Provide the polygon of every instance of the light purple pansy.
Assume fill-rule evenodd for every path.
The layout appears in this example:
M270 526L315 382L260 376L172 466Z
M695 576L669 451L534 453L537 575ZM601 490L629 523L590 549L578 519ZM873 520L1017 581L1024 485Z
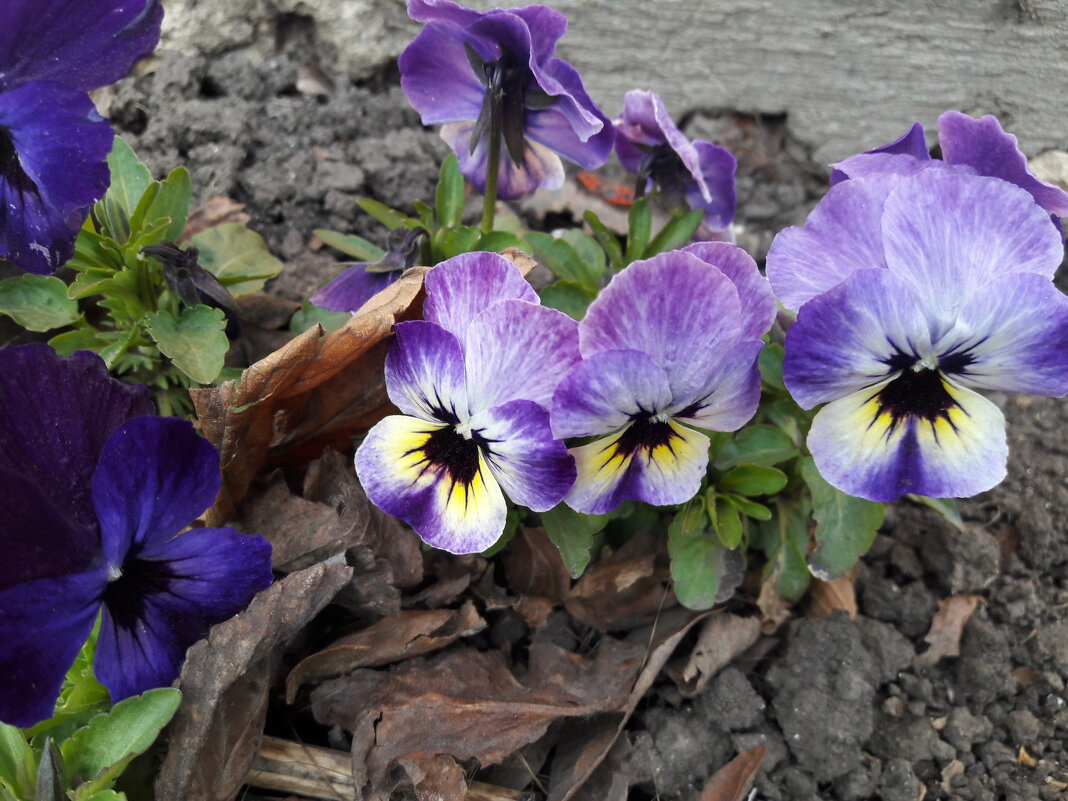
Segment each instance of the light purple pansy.
M780 300L799 315L787 334L784 379L795 399L805 409L825 403L813 421L807 444L823 477L842 491L872 500L889 501L909 492L934 497L965 497L991 488L1005 476L1007 449L1003 417L997 407L973 390L1006 390L1060 396L1068 392L1068 302L1051 280L1064 254L1061 237L1030 193L1011 182L952 169L927 169L912 173L875 173L836 184L818 204L803 227L787 228L773 241L766 270Z
M139 59L150 54L158 41L163 11L158 0L6 0L0 10L0 257L31 273L50 274L72 256L75 236L86 218L89 206L103 195L110 181L106 160L114 139L110 126L97 113L86 92L117 80Z
M441 135L457 154L461 172L479 191L485 190L494 98L498 97L502 143L497 193L500 198L511 199L527 195L540 188L557 189L562 185L564 174L560 156L591 170L603 165L611 151L615 135L610 122L588 96L575 69L554 55L556 44L566 30L566 18L552 9L538 5L481 11L465 8L447 0L408 0L408 13L414 20L427 23L399 59L402 88L426 125L443 124Z
M926 169L949 169L960 172L1000 178L1027 191L1042 208L1057 218L1068 215L1068 192L1037 178L1029 169L1026 157L1020 149L1015 136L1004 131L996 117L989 115L975 119L954 109L943 113L938 120L938 140L942 153L941 160L931 158L926 143L924 127L918 121L900 138L889 144L855 156L832 165L831 185L845 180L881 173L911 174Z
M707 466L709 438L695 429L734 431L750 419L756 411L761 387L757 358L777 311L770 286L747 253L730 244L706 242L633 263L616 276L591 305L578 330L582 361L561 383L554 394L551 418L553 433L559 437L598 437L593 442L573 448L579 475L565 502L579 512L607 513L629 498L660 506L685 502L697 492Z
M564 444L552 436L547 409L559 379L579 360L577 323L562 313L539 305L538 297L514 265L495 253L467 253L441 263L426 274L425 321L399 323L385 363L387 393L403 414L387 417L372 428L356 453L356 469L369 498L385 512L406 522L430 545L455 553L483 552L501 536L506 518L505 497L536 511L546 511L560 502L575 480L575 465Z
M0 533L5 549L0 565L0 709L0 720L23 728L50 717L66 673L101 612L94 671L115 702L175 680L187 648L207 634L209 627L238 613L272 578L269 544L260 537L246 535L229 528L199 528L180 534L214 499L221 483L216 450L184 420L155 417L145 389L111 379L100 357L83 351L63 360L44 343L0 349L0 481Z
M638 175L640 194L655 185L666 203L674 208L704 209L705 215L704 225L719 238L726 233L734 217L736 205L735 176L737 165L735 157L725 148L706 141L691 141L676 127L659 95L649 91L633 90L625 94L623 115L614 121L616 129L616 154L625 168Z

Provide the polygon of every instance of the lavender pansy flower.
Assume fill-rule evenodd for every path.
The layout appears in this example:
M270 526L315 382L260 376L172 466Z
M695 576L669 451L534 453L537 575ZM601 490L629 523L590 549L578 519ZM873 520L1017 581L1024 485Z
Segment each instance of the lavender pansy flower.
M98 115L86 92L118 80L139 59L151 53L158 41L163 11L158 0L6 0L0 10L0 256L26 271L41 274L51 273L72 256L75 237L91 204L103 195L110 181L106 160L114 138L108 123Z
M356 263L347 268L336 278L317 291L310 299L311 303L328 310L356 312L372 297L396 281L404 271L411 268L418 260L423 242L430 236L424 228L418 227L413 229L397 228L390 232L387 252L380 261L372 263Z
M220 485L218 455L184 420L154 417L147 391L110 378L100 357L84 351L64 360L43 343L0 349L0 472L0 527L5 551L0 574L0 720L24 728L50 716L67 671L101 612L101 623L94 664L96 676L116 701L175 680L186 648L205 635L212 624L231 617L272 580L269 543L229 528L199 528L177 535L212 503Z
M672 208L704 209L705 225L718 235L725 233L734 217L736 204L735 181L736 159L727 149L706 141L690 141L675 125L660 97L652 92L633 89L625 95L623 115L616 120L616 152L620 161L629 171L637 174L636 196L640 196L652 186L656 186L665 202Z
M807 444L823 477L844 492L873 500L888 501L910 492L935 497L964 497L989 489L1004 478L1007 454L1004 420L998 408L973 390L1020 391L1061 397L1068 391L1068 302L1051 280L1064 254L1060 235L1028 191L1004 180L947 169L928 169L913 173L875 173L839 183L821 200L803 227L785 229L772 244L766 270L780 300L799 315L787 334L784 381L803 409L826 403L813 420Z
M503 140L499 163L498 196L505 199L519 198L540 188L555 189L561 187L564 175L559 155L589 170L602 166L611 150L615 135L610 122L590 99L575 69L552 53L567 27L566 18L552 9L538 5L478 12L445 0L408 0L408 15L427 24L400 56L401 86L426 125L443 124L441 135L457 154L461 173L481 192L486 188L488 163L494 139Z
M770 287L748 254L728 243L700 243L629 265L601 292L578 327L582 362L561 383L554 394L551 421L557 437L597 437L596 441L571 449L579 470L575 485L564 501L584 513L606 513L630 498L661 506L685 502L697 492L707 465L709 439L694 428L735 431L754 415L759 400L760 384L757 358L777 310Z
M917 122L900 138L889 144L834 164L831 179L832 185L848 179L881 173L911 174L926 169L944 169L999 178L1026 190L1042 208L1056 217L1068 216L1068 192L1037 178L1028 167L1026 158L1018 146L1016 137L1004 131L996 117L988 115L975 119L954 109L943 113L938 120L938 140L942 153L941 161L930 157L922 124Z
M399 323L386 360L386 382L389 396L404 414L387 417L372 428L356 454L356 469L369 498L386 513L405 521L429 544L455 553L480 552L493 544L502 534L506 513L505 497L536 511L546 511L560 502L575 480L575 466L564 445L552 436L547 408L557 383L579 358L577 324L563 313L538 305L538 297L513 264L494 253L469 253L444 261L426 274L425 321Z

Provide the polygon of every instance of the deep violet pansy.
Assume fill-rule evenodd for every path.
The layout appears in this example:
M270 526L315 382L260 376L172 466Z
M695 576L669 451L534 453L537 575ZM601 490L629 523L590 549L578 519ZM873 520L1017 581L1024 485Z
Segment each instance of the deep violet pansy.
M422 244L429 236L425 228L419 227L413 229L397 228L390 232L387 251L379 261L372 263L354 263L347 267L341 274L318 290L310 299L311 303L327 310L356 312L372 297L399 279L402 273L413 266L419 258Z
M446 0L408 0L408 12L412 19L427 23L399 58L402 88L426 125L442 124L441 135L457 154L461 172L480 192L485 190L491 137L498 133L503 139L497 193L501 199L515 199L541 188L554 189L561 187L564 175L560 155L588 170L603 165L612 149L614 133L611 123L589 97L572 65L554 56L556 44L566 31L566 17L541 4L480 12Z
M0 257L30 273L50 274L72 256L76 235L87 215L89 206L103 195L110 181L106 160L114 138L109 124L97 113L87 91L109 84L123 76L137 60L150 54L158 41L163 11L158 0L5 0L0 7Z
M0 494L0 535L4 549L0 572L0 720L24 728L50 716L66 673L101 613L94 671L114 702L175 680L187 647L205 636L210 626L234 615L272 581L269 543L229 528L197 528L178 534L212 503L221 483L216 450L184 420L155 417L146 390L110 378L100 357L84 351L62 359L44 343L0 349Z
M575 466L563 443L552 436L547 408L559 380L579 358L577 323L562 313L539 305L537 295L512 263L493 253L467 253L442 262L426 274L425 321L399 322L384 365L388 395L404 414L387 417L372 428L356 453L356 469L368 497L386 513L405 521L430 545L459 554L484 551L502 535L506 514L505 497L536 511L546 511L560 502L575 480Z
M551 421L556 437L598 437L593 442L572 448L579 476L564 502L579 512L607 513L629 498L660 506L685 502L697 492L707 466L709 439L697 429L733 432L754 416L759 399L760 381L757 359L777 309L770 287L749 255L729 243L705 242L633 263L615 277L590 306L578 329L582 361L561 383L554 394Z
M1028 191L1011 182L955 169L927 169L914 173L876 173L840 182L821 200L802 227L787 228L772 242L766 271L781 302L799 315L787 334L783 379L803 409L826 403L813 420L807 444L823 477L842 491L871 500L890 501L908 493L937 497L966 497L993 487L1006 475L1007 450L1004 420L998 408L974 390L1019 391L1060 397L1068 391L1068 301L1051 282L1064 253L1060 234Z
M673 122L661 98L651 91L633 90L625 94L623 114L614 121L617 133L615 149L620 162L638 177L638 195L655 185L665 203L672 208L701 209L705 211L704 225L710 230L711 238L724 238L734 217L736 205L735 176L737 160L727 149L706 141L690 141Z

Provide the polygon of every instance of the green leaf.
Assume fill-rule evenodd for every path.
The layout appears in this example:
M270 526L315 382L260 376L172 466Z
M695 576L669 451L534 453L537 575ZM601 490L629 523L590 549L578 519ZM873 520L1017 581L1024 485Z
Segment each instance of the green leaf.
M955 502L952 498L934 498L913 494L904 496L911 501L927 506L935 511L960 532L966 532L967 527L962 518Z
M591 550L595 542L595 535L603 529L610 519L609 515L588 515L576 512L562 503L542 514L543 526L552 542L558 547L571 577L576 578L580 577L591 560Z
M75 792L74 797L74 801L127 801L126 794L109 789L93 792L90 796L82 792L82 788L78 788Z
M183 309L177 321L167 312L148 313L145 318L145 325L162 353L171 359L175 366L195 381L204 384L212 383L222 369L229 343L225 334L225 317L221 310L199 304L195 307Z
M187 221L192 190L189 172L183 167L178 167L170 173L166 179L158 184L159 190L143 210L139 206L138 211L145 223L151 224L165 218L170 221L167 227L157 241L168 241L177 242L180 238ZM131 219L132 224L136 224L137 212Z
M779 595L788 600L796 600L804 593L810 582L810 573L805 557L808 544L808 525L810 506L805 502L796 500L788 501L779 498L775 505L772 519L765 523L756 523L757 528L761 532L768 561L765 567L765 580L774 581Z
M479 229L469 226L462 226L455 229L440 229L440 254L443 259L451 258L464 253L473 252L476 242L478 242L482 235Z
M302 333L318 322L323 326L325 333L331 333L345 325L352 318L352 314L348 312L337 312L324 309L313 304L309 301L305 301L300 309L291 318L289 328L292 333L297 334Z
M581 320L584 316L595 295L579 285L569 281L557 281L542 289L540 293L542 305L559 310L567 314L575 320Z
M807 431L815 412L803 410L790 398L785 398L761 405L761 410L768 419L789 436L796 446L800 448L805 440Z
M855 564L871 545L884 518L884 505L848 495L828 484L819 473L813 460L808 456L801 461L801 475L810 489L816 526L814 536L817 546L809 559L809 567L814 576L827 581L839 576Z
M68 782L64 781L64 768L63 759L59 750L51 738L45 738L37 773L33 797L34 801L66 801L65 789Z
M698 495L676 514L668 529L668 550L675 593L680 603L689 608L699 610L708 609L729 597L742 576L742 559L739 553L723 546L708 523L704 498Z
M628 233L626 253L626 262L630 262L641 259L649 242L652 225L652 216L648 206L648 199L643 197L636 200L631 207L628 216Z
M533 250L534 256L559 278L596 292L598 280L592 269L586 265L573 247L566 241L541 232L531 232L526 235L526 240Z
M744 464L732 469L717 482L717 489L724 492L736 493L740 495L751 496L769 495L778 492L786 486L787 476L781 471L774 468L748 464Z
M592 278L596 280L598 287L606 269L606 256L605 252L596 239L577 228L565 229L559 237L573 248Z
M111 152L107 158L110 174L110 185L105 196L112 198L125 213L127 218L133 215L143 195L152 182L151 173L125 141L121 137L115 136Z
M698 227L704 218L704 210L696 209L682 214L676 213L672 218L653 239L645 249L644 257L649 258L654 255L681 247L690 242Z
M30 331L43 332L74 323L81 317L77 302L67 297L68 287L62 280L53 276L46 276L27 273L0 281L0 314L5 314Z
M326 245L361 262L378 262L384 257L385 251L359 236L348 234L343 234L339 232L326 229L315 229L313 233Z
M531 247L518 236L510 232L494 230L482 235L474 246L474 250L501 253L504 249L512 247L517 248L526 253L531 252Z
M443 227L454 228L460 225L462 215L464 207L464 195L465 181L459 170L457 156L451 152L442 164L439 174L439 178L436 190L435 204L438 223Z
M102 235L93 230L91 220L87 220L85 224L80 231L76 240L74 256L67 262L66 266L78 271L103 269L111 271L120 270L124 267L123 251L122 246L112 239Z
M743 525L737 508L728 500L724 497L717 497L713 505L709 510L709 514L719 541L727 548L736 548L741 543L743 535Z
M61 356L68 356L78 350L89 350L97 352L107 346L108 342L100 339L98 332L91 329L77 329L60 334L48 340L48 344Z
M758 362L763 382L769 387L783 394L787 394L782 372L783 368L784 350L783 346L776 343L766 344L758 356Z
M798 455L798 451L789 436L779 428L770 425L758 424L744 428L722 446L715 459L714 466L722 472L744 464L770 467L788 460Z
M267 280L279 274L285 265L271 254L262 237L238 223L228 223L202 231L189 242L200 250L199 264L210 272L236 297L261 290Z
M602 223L593 211L587 210L583 215L584 220L594 233L594 237L604 251L614 268L621 269L626 264L618 237Z
M383 224L391 230L400 227L410 228L420 225L420 221L402 214L375 200L368 198L359 198L356 203L360 208Z
M62 745L61 750L64 763L64 775L69 779L80 775L88 781L94 793L107 789L132 759L149 748L173 716L181 700L181 692L171 688L157 688L119 702L107 713L98 715Z
M13 726L0 722L0 780L13 790L17 796L28 798L33 791L37 762L35 755L27 739L19 729Z
M735 507L742 513L751 518L762 521L770 520L772 516L771 510L765 505L739 495L728 494L720 496Z

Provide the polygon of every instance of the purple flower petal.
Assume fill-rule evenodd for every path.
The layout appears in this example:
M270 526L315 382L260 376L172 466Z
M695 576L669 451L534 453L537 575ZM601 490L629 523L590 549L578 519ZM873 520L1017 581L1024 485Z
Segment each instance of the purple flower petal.
M525 128L529 138L544 145L587 170L596 169L605 163L613 148L615 140L615 130L611 122L594 103L586 91L576 70L569 64L559 59L552 59L545 64L544 72L550 75L563 92L552 106L543 110L526 109Z
M974 169L978 174L1000 178L1018 186L1030 193L1037 203L1049 213L1068 217L1068 192L1035 177L1028 168L1026 158L1018 146L1016 137L1004 131L996 117L989 115L976 119L957 111L946 111L938 119L939 139L946 163L965 165Z
M807 442L821 475L831 484L849 494L875 501L892 501L909 492L931 497L967 497L991 488L1002 480L1006 473L1007 449L1003 416L996 406L973 392L945 381L941 382L951 403L945 413L933 420L912 414L897 418L880 405L879 399L888 384L870 388L828 404L815 416Z
M333 280L318 290L309 300L312 304L331 311L344 311L355 312L372 297L396 281L401 275L401 270L386 272L367 272L365 263L357 263L347 268Z
M736 207L735 174L737 169L737 160L729 150L709 142L695 141L693 146L697 154L701 180L695 182L686 192L686 199L691 209L702 209L706 211L704 224L715 230L720 231L727 229L734 218Z
M574 461L563 442L553 438L547 410L530 400L514 400L478 413L470 421L471 428L488 443L484 450L487 465L508 498L535 511L547 511L561 502L574 483L576 475Z
M1068 299L1049 281L1040 275L1012 273L998 277L973 294L963 307L955 326L939 344L945 366L959 383L970 388L1015 391L1060 397L1068 393ZM961 369L951 370L955 362L964 364Z
M1050 223L1048 215L1021 189L1001 179L928 171L902 181L886 201L882 222L886 262L892 272L911 283L920 298L933 340L937 340L954 324L958 312L971 293L1000 274L1011 272L1033 272L1051 279L1065 254L1060 236ZM840 184L833 192L862 182L858 180Z
M84 351L63 359L45 343L0 348L0 443L0 466L35 483L61 516L94 533L90 545L71 544L71 549L83 554L85 548L98 548L97 523L90 487L91 479L104 444L113 432L128 419L155 413L145 387L126 384L110 377L100 356Z
M72 256L75 237L87 213L87 207L104 194L110 180L106 160L114 137L108 124L96 112L90 99L83 93L52 83L31 83L0 94L0 256L30 273L50 274Z
M0 90L35 81L53 81L84 92L112 83L126 74L137 60L151 54L159 39L163 10L158 0L5 0L3 12L4 24L0 28Z
M427 273L424 280L427 296L424 306L424 316L427 321L436 323L454 335L464 346L468 327L475 316L497 300L516 299L539 303L538 297L516 266L496 253L476 252L460 255L440 263Z
M561 382L552 399L551 416L553 433L560 438L608 434L624 427L637 417L663 412L671 404L671 393L665 373L648 354L634 350L615 350L596 353L585 359Z
M903 359L919 360L931 356L931 341L917 296L908 283L886 270L863 270L855 273L839 285L807 302L788 332L783 372L785 383L798 404L805 410L825 401L837 400L881 381L893 372L911 367L912 362L897 364Z
M243 534L229 528L203 528L191 530L171 539L155 541L122 567L123 575L109 584L104 594L105 608L94 666L97 677L108 689L114 702L172 682L177 676L187 648L208 634L209 627L233 616L244 608L255 594L272 583L271 547L262 537Z
M769 281L762 275L752 257L741 248L727 242L698 242L683 248L682 252L691 254L714 266L731 280L737 290L741 311L741 324L740 337L748 339L758 339L769 331L777 315L777 304Z
M485 550L501 536L506 518L506 504L499 485L491 473L476 441L464 437L452 426L438 426L407 416L389 416L373 427L356 453L356 470L365 491L374 504L388 514L408 523L426 543L453 553L475 553Z
M486 91L476 76L466 56L463 39L458 32L441 25L426 25L401 54L398 64L401 74L401 85L410 103L420 115L423 123L427 125L473 120L478 117Z
M617 131L616 150L619 160L628 171L636 173L645 154L639 145L647 148L665 144L681 146L685 149L690 143L675 125L659 96L652 92L644 90L632 90L625 93L623 114L614 122ZM691 153L691 162L696 169L696 153Z
M784 229L775 237L768 254L766 272L776 295L786 308L796 311L807 301L833 287L858 270L886 267L884 254L882 220L887 197L902 179L894 174L882 174L843 182L833 187L814 209L803 226Z
M672 251L647 260L633 263L615 277L592 304L579 327L580 349L584 357L606 350L637 350L647 353L666 372L674 401L694 401L726 351L738 340L741 329L740 302L735 285L714 266L689 253Z
M469 327L465 352L470 407L474 413L516 399L530 400L547 408L560 381L579 360L578 339L578 324L564 313L522 300L504 300L493 304L477 316Z
M445 422L458 422L469 417L464 357L457 338L433 322L414 321L398 323L395 327L396 335L390 346L385 365L386 384L390 399L406 414L428 421Z
M563 165L558 156L545 145L526 139L521 164L514 163L502 146L498 179L497 197L502 200L515 199L534 192L538 189L554 190L562 187L564 176ZM483 192L486 186L488 162L488 138L482 137L473 153L469 145L475 122L457 122L441 126L440 135L457 154L459 170L478 191Z
M625 500L632 499L656 505L671 505L687 501L698 491L707 466L709 439L704 435L670 420L649 422L635 421L616 434L573 449L578 475L575 485L565 499L567 505L579 512L590 514L608 513Z
M104 446L92 482L93 499L100 526L104 557L109 565L121 567L132 549L150 548L173 537L213 503L220 485L218 454L209 442L197 434L189 422L172 418L145 417L129 421L115 432Z
M0 675L5 679L0 685L0 721L19 727L28 727L51 716L65 676L92 628L106 581L106 573L102 567L87 572L26 582L0 591Z
M739 341L716 363L711 365L704 384L693 392L691 397L677 400L667 410L675 419L700 428L717 431L735 431L753 417L759 404L761 380L757 359L764 344L762 340Z
M851 178L862 177L875 171L895 172L895 169L872 170L872 166L880 163L885 167L894 164L901 166L903 174L911 174L919 169L917 165L930 160L924 128L921 122L915 122L903 136L893 142L831 165L830 185L833 186L842 181ZM907 157L893 160L883 158L871 159L871 157L900 156Z

